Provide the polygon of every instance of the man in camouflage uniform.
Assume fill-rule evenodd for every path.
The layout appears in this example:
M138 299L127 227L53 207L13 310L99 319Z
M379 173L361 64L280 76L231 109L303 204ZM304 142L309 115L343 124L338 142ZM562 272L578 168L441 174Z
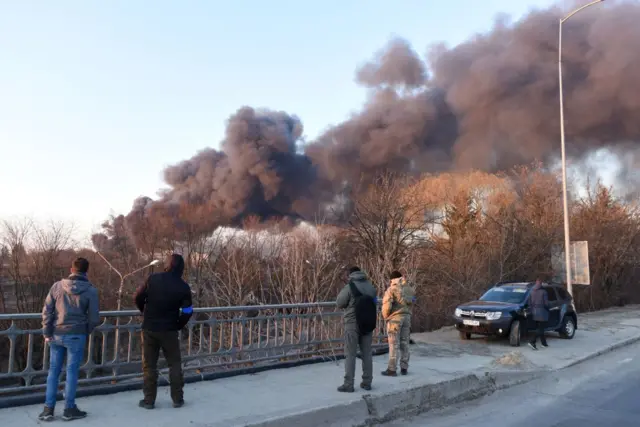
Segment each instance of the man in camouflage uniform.
M395 271L390 275L391 281L390 286L385 293L383 300L382 315L386 322L389 347L389 361L387 370L383 371L381 375L388 376L397 376L397 365L398 353L400 353L400 365L402 376L408 373L410 335L411 317L413 305L415 301L415 289L408 283L400 272Z

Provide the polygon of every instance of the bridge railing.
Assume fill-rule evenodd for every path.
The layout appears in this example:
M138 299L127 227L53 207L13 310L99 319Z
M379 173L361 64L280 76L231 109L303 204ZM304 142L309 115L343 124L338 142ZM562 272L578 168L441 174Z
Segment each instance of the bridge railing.
M185 375L221 371L232 371L261 366L281 364L311 358L324 358L331 359L343 354L343 330L342 315L333 302L205 308L196 308L190 322L180 333ZM102 323L93 332L88 340L79 381L81 386L119 383L139 380L141 376L141 315L137 310L101 312ZM44 390L49 362L49 352L42 336L41 314L0 314L0 397ZM384 347L384 324L381 319L374 340L374 347ZM161 375L165 376L166 366L161 358Z

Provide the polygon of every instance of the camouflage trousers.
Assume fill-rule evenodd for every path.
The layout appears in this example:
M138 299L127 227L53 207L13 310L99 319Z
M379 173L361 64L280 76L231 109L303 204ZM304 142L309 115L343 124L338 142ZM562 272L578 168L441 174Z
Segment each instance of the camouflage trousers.
M400 369L408 369L408 365L410 357L409 342L410 344L410 335L411 317L407 316L397 320L396 319L387 322L387 331L389 347L389 357L388 370L395 372L397 370L398 358L398 353L400 356Z

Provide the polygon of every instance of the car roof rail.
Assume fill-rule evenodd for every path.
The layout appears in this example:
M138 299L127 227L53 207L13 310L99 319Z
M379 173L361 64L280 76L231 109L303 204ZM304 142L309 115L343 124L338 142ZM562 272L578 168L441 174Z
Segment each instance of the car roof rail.
M529 287L533 285L534 284L533 282L521 281L502 281L497 283L493 286L498 287L508 285L521 286L525 286Z
M499 281L501 282L497 282L494 286L498 287L500 286L507 285L512 283L514 282L508 281Z

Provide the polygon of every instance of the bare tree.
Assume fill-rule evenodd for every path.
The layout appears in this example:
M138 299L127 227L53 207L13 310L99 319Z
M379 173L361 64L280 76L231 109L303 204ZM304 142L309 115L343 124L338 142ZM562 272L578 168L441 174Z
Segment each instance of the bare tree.
M367 271L380 287L392 270L400 268L413 250L425 242L425 235L427 227L427 219L424 206L418 196L417 189L408 178L389 173L382 173L363 191L359 191L355 197L353 207L347 221L351 245L361 263L367 267Z

